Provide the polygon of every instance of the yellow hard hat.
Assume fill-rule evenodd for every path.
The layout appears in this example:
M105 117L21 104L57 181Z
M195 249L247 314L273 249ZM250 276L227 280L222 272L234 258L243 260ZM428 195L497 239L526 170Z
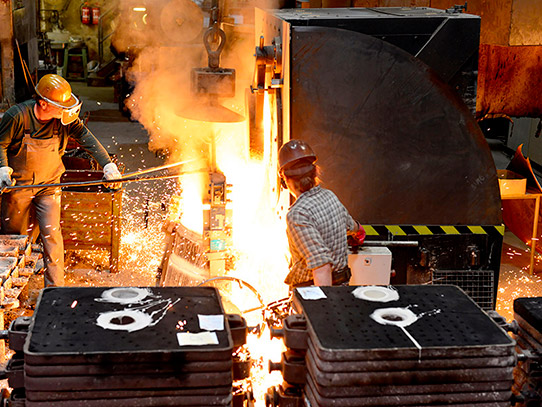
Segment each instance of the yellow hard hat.
M36 94L47 102L57 107L64 109L61 121L65 125L74 121L78 116L81 107L81 103L76 96L72 93L70 84L61 76L54 74L47 74L42 77L35 88Z

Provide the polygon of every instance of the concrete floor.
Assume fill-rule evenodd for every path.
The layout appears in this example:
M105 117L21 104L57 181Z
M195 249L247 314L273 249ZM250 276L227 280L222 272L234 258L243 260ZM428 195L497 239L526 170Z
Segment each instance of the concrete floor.
M155 273L163 252L162 243L163 204L169 202L169 197L174 193L175 185L169 181L157 181L146 183L128 184L124 191L123 228L121 254L121 269L118 274L107 273L107 255L101 259L94 254L86 257L77 252L69 254L70 263L67 272L67 280L69 285L150 285L155 283ZM163 160L147 149L148 134L139 123L130 121L119 112L117 103L113 99L113 91L111 87L87 87L85 83L72 82L73 91L83 99L82 116L86 112L91 112L88 126L110 153L116 154L128 172L163 164ZM542 296L542 285L538 274L531 275L529 271L530 253L526 245L506 230L504 240L497 301L497 310L509 320L513 319L513 300L518 297ZM495 140L488 140L497 169L505 169L511 158L503 148L501 143Z

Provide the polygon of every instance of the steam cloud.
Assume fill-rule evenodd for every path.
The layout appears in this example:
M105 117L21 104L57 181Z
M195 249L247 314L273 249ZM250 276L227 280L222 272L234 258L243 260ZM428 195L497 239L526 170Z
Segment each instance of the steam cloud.
M140 122L150 134L149 148L153 151L167 150L171 158L202 156L203 160L208 160L206 147L217 128L207 122L195 123L183 117L183 106L198 106L203 104L200 98L191 93L190 73L193 68L208 66L207 54L203 45L203 34L209 24L209 15L191 0L172 0L166 4L157 1L136 3L132 0L120 0L121 17L117 22L113 44L117 50L131 55L132 61L127 77L134 89L126 104L134 118ZM221 55L221 67L236 69L236 94L234 98L219 100L220 104L246 117L245 92L250 86L254 69L254 35L251 20L254 14L254 7L268 8L277 7L274 1L256 5L250 1L235 3L236 9L221 0L219 7L222 16L229 15L223 27L227 35L226 45ZM235 30L231 16L235 16L235 23L242 21L243 30ZM244 144L246 135L241 135L235 142Z

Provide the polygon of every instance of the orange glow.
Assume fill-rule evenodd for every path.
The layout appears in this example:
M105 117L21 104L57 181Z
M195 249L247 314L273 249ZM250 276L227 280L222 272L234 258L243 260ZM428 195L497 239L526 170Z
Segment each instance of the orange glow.
M265 304L286 297L289 289L283 282L287 272L287 244L284 219L284 213L287 209L287 193L279 197L277 186L275 134L274 124L276 120L272 113L270 98L266 94L264 106L264 132L263 155L258 159L251 158L249 148L249 124L247 120L233 123L197 122L172 116L169 123L165 121L167 115L162 111L160 125L161 130L175 132L170 126L181 128L186 136L177 137L183 160L194 158L205 163L209 171L221 172L225 175L226 183L233 185L227 194L227 208L231 210L231 246L225 250L235 259L224 271L227 276L238 278L248 283L257 290ZM209 210L212 205L208 200L207 172L181 176L181 196L172 200L171 213L181 213L181 224L199 234L203 231L203 210ZM271 340L265 331L260 338L249 334L247 347L253 362L251 381L255 395L262 398L270 387L283 381L279 372L268 373L268 360L279 361L284 350L283 341L276 339ZM233 283L221 288L222 299L234 308L229 312L242 312L250 327L262 323L261 305L256 297L242 285ZM265 405L263 399L255 405Z
M269 360L275 362L279 362L281 358L281 353L286 350L283 341L277 338L271 339L265 331L260 339L253 335L249 335L247 339L247 346L250 351L250 354L253 361L253 366L261 367L258 369L253 368L251 371L251 380L253 387L255 397L262 398L256 400L256 406L266 406L263 398L269 387L278 385L283 382L282 374L278 371L268 372Z
M287 246L284 221L278 215L278 196L274 185L276 181L276 165L272 163L271 155L273 134L272 121L269 99L266 94L264 106L264 156L258 160L249 158L248 143L248 124L245 124L244 132L228 133L223 129L222 137L217 145L217 163L220 170L224 172L227 182L234 186L230 195L233 217L233 249L236 259L235 268L227 271L229 275L250 282L260 293L265 301L269 302L288 296L287 287L283 281L287 272ZM250 304L242 304L244 298L234 293L235 303L242 309L250 309Z
M286 209L282 203L282 209L276 208L279 202L276 187L276 163L273 154L273 124L275 120L272 113L270 99L265 97L264 148L263 156L258 159L251 158L249 148L249 120L230 122L207 122L183 117L183 110L175 110L169 105L160 105L155 108L156 116L155 126L160 129L160 135L170 135L171 150L179 152L172 160L196 159L188 169L196 172L180 176L181 192L179 197L172 199L169 214L171 220L179 219L183 226L201 235L204 231L204 210L208 210L210 206L208 199L209 172L220 172L225 175L227 184L233 185L227 196L230 201L226 207L232 211L232 246L226 249L235 259L233 268L226 268L226 274L247 281L261 293L265 300L270 302L287 296L287 286L283 283L287 270L287 247L284 221L278 215ZM236 305L241 309L250 309L253 305L238 304L243 302L243 296L234 296ZM242 117L249 117L242 108L235 105L227 105Z
M182 198L180 219L182 224L189 229L199 234L203 234L203 208L202 197L204 185L203 186L204 181L203 174L189 174L181 177L182 193L181 198Z
M263 130L263 140L257 142L261 149L256 159L250 150L251 137L245 93L253 79L253 47L232 43L241 49L223 55L222 66L236 68L236 98L202 101L193 97L190 79L192 68L202 66L202 50L197 47L168 47L161 30L153 39L145 37L143 43L156 45L144 47L135 59L131 73L136 86L126 104L134 116L149 132L149 151L167 152L170 162L197 159L182 169L187 172L179 178L179 189L169 202L168 219L202 236L209 226L205 222L214 204L209 197L209 173L221 173L232 187L225 197L231 201L226 204L225 228L214 235L214 230L203 237L208 244L210 235L217 236L216 241L228 236L226 250L220 246L207 257L217 257L225 263L225 267L209 267L212 277L222 274L240 279L253 286L261 297L261 301L245 287L231 282L220 288L223 303L241 312L251 327L262 323L261 303L267 304L288 296L288 286L283 282L288 270L288 251L284 218L289 202L288 192L279 192L277 178L277 156L279 135L277 131L276 100L272 90L263 97L264 121L258 128ZM279 360L283 345L281 340L266 340L270 335L265 331L259 339L249 335L252 339L248 347L253 358L260 363L260 373L253 371L252 378L257 377L260 384L255 394L263 397L268 387L282 382L280 373L267 374L267 359ZM145 249L149 233L142 235L139 247L127 247L128 254L141 256L157 251ZM143 32L148 35L153 27L141 27L149 30L133 30L123 43L131 44L133 37ZM256 405L264 405L260 399Z

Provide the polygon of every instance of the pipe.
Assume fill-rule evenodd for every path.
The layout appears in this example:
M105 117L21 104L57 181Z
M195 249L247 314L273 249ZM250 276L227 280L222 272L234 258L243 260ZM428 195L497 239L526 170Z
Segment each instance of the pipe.
M187 160L170 164L163 165L161 166L144 169L125 174L123 174L122 178L134 177L134 176L146 174L148 173L166 169L178 166L192 162L196 161L196 159L189 159L191 160Z
M258 300L261 305L259 307L255 307L244 311L241 313L247 313L262 309L266 307L266 306L260 294L252 285L245 281L239 278L228 276L218 276L207 279L196 286L200 287L210 282L223 280L228 281L233 281L237 282L240 286L244 285L254 293Z
M379 247L418 247L420 242L416 241L368 241L366 240L363 245L364 246Z
M152 177L139 178L135 177L131 178L124 178L109 180L99 180L93 181L75 182L55 183L49 184L27 185L19 185L9 186L3 189L5 190L22 189L37 188L60 187L79 187L86 186L114 184L128 182L134 182L147 181L167 179L177 178L181 175L189 173L204 172L207 171L206 167L198 170L183 172L178 174Z

